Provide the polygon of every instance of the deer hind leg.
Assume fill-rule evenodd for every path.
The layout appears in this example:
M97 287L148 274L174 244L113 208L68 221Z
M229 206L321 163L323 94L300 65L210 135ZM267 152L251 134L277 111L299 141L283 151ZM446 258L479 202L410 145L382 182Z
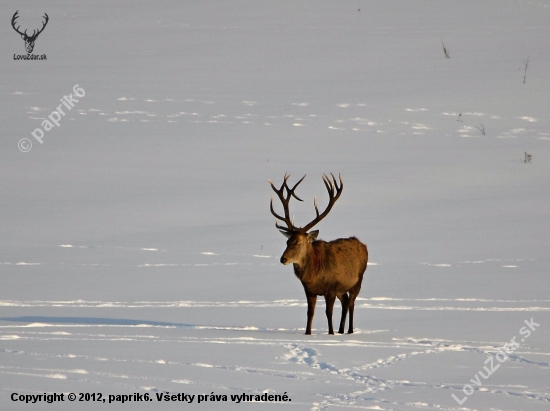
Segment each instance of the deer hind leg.
M312 325L313 318L316 304L317 296L312 294L310 294L306 291L307 302L308 306L307 313L307 325L305 334L307 335L311 335Z
M353 332L353 328L354 308L354 303L356 298L359 293L361 286L361 282L358 282L349 292L349 323L348 334L352 334Z
M333 335L334 333L332 321L333 308L336 297L336 295L334 294L327 294L326 296L325 294L326 310L326 314L328 322L329 332L330 335Z
M342 307L342 312L340 324L338 334L343 334L344 333L346 318L348 312L349 306L349 297L347 293L343 293L345 294L339 295L337 296L341 303Z

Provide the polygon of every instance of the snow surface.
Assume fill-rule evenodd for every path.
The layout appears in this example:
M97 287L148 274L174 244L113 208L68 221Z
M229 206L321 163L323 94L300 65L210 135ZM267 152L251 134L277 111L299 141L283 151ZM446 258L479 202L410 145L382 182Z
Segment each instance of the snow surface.
M0 186L0 410L198 409L325 410L548 410L550 406L550 297L549 292L550 109L550 4L545 1L499 0L473 1L93 1L7 1L2 2ZM293 182L307 173L299 194L308 201L290 205L299 225L313 218L312 195L326 202L321 173L342 173L346 188L331 213L318 227L324 240L354 235L369 245L370 261L356 307L356 334L328 336L322 297L317 306L313 336L305 336L306 302L299 280L277 261L286 246L269 213L270 179L278 183L288 171ZM114 403L76 402L26 404L9 400L11 394L74 393L133 394L165 392L195 394L288 394L292 402ZM11 55L24 53L24 43L8 23L17 9L23 27L39 27L43 11L51 20L36 42L34 54L47 53L47 61L17 61ZM539 325L480 387L473 383L488 359L519 333L531 317ZM30 135L78 83L86 93L40 144ZM24 154L16 148L21 138L32 140L32 150ZM462 400L466 383L475 390L460 406L452 395ZM523 163L525 151L533 156L530 164ZM442 41L451 56L446 60Z

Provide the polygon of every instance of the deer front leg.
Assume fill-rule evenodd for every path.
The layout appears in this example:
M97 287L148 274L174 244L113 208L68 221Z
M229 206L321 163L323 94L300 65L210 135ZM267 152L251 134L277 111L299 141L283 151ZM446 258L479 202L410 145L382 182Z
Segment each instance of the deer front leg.
M334 334L333 326L332 321L333 308L336 297L336 295L334 294L327 294L326 296L325 294L326 310L326 314L328 322L329 330L329 334L332 335Z
M340 334L344 334L345 324L349 306L349 298L347 293L344 293L343 295L337 296L341 303L342 307L342 311L341 320L338 333Z
M308 302L307 317L307 325L305 334L307 335L311 335L312 325L313 318L316 304L317 296L312 294L309 294L306 290L307 304Z

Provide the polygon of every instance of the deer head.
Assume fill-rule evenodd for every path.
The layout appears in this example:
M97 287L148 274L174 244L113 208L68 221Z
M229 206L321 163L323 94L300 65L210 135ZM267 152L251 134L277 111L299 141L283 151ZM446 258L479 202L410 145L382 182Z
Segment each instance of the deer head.
M40 33L44 30L49 20L48 14L44 13L45 20L41 29L37 30L33 30L33 34L31 36L27 35L27 29L25 32L21 32L19 29L20 26L15 27L16 21L18 17L18 11L16 11L12 18L12 26L17 33L19 33L25 42L25 46L28 53L32 53L36 39Z
M317 204L316 197L314 197L314 207L316 212L316 216L311 222L300 228L295 226L293 220L290 216L289 207L289 201L293 197L299 201L303 201L294 192L297 187L304 179L305 175L291 188L288 186L287 182L290 175L285 174L283 183L278 190L269 179L268 180L272 188L279 198L283 206L284 213L284 217L276 213L273 207L273 197L270 203L270 211L277 219L285 223L286 227L279 225L276 220L275 226L284 235L288 238L287 247L280 260L282 264L298 263L304 259L308 249L308 245L315 241L319 232L318 230L307 232L328 215L334 204L341 195L343 188L343 181L339 174L339 187L335 176L331 173L332 181L327 175L323 174L322 178L329 195L329 202L325 210L320 214Z

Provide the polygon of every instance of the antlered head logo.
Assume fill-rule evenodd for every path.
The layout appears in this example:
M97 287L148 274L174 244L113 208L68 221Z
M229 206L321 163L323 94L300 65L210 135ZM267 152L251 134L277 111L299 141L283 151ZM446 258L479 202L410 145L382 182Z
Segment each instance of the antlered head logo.
M48 15L44 12L44 18L45 20L41 29L37 30L33 30L33 34L29 36L26 29L23 33L19 30L20 26L16 26L16 20L19 16L18 15L18 11L16 11L13 16L12 21L12 26L17 33L19 33L25 42L25 46L28 54L33 52L34 46L36 40L39 34L43 31L47 24L49 19Z

